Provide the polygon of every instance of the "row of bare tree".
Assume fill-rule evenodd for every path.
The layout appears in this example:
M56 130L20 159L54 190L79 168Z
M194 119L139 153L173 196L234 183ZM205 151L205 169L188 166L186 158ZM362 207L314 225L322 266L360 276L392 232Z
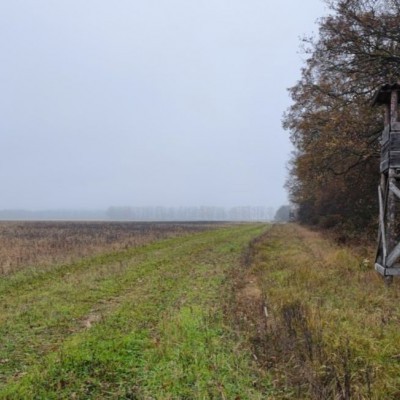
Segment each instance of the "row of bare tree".
M273 208L264 206L254 207L248 206L228 208L220 207L203 206L201 207L110 207L107 211L107 218L114 220L154 221L265 221L269 221L273 219L274 212Z

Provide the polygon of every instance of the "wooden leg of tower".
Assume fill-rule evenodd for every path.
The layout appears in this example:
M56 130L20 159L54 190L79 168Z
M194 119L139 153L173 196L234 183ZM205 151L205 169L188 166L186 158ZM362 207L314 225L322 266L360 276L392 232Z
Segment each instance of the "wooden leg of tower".
M387 177L383 172L381 175L380 184L378 187L379 213L378 245L375 260L375 270L385 277L386 270L387 246L386 223L387 197Z
M387 193L387 239L388 251L389 253L393 250L397 243L398 235L397 231L396 210L396 197L392 190L388 190ZM392 184L396 185L395 171L391 167L388 174L388 185ZM393 276L385 276L385 284L390 285L393 281Z
M380 185L378 188L379 210L379 221L378 244L378 250L376 260L381 266L385 267L386 263L387 251L387 241L385 221L386 207L386 190L387 180L386 175L382 173L381 176Z

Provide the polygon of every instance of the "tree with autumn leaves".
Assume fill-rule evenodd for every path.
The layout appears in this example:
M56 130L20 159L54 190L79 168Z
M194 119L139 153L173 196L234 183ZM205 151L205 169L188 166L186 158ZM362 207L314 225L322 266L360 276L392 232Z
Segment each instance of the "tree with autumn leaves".
M382 109L371 107L371 100L375 92L382 84L397 82L400 78L400 0L335 0L327 2L331 13L319 21L319 37L304 39L307 60L303 68L300 81L289 90L294 104L284 114L283 125L290 133L290 138L296 149L292 157L287 185L291 200L299 206L298 215L300 221L325 227L358 231L374 227L377 219L377 187L379 179L379 162L380 152L379 139L383 126Z

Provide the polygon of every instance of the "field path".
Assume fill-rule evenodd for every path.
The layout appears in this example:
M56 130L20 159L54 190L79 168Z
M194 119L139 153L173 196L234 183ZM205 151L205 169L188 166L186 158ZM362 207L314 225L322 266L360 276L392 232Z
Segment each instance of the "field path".
M234 296L231 276L243 269L243 255L249 243L266 229L266 225L239 225L162 241L138 248L98 256L82 261L48 270L25 270L0 280L0 398L13 399L77 399L130 398L134 399L217 398L233 399L238 398L259 399L264 398L269 389L268 376L260 376L246 345L246 340L238 337L229 322Z

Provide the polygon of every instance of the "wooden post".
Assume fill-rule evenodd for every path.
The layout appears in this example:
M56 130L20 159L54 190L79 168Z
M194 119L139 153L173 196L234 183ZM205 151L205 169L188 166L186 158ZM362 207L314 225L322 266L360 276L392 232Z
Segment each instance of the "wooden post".
M391 93L390 112L390 121L393 128L394 124L398 121L398 94L397 90L393 90Z
M386 175L382 173L381 175L381 179L380 183L378 196L379 200L379 223L380 227L379 231L378 240L379 242L381 239L382 247L382 253L381 253L383 265L386 265L387 251L387 240L385 223L386 205L384 200L386 197L386 188L387 182Z
M389 104L387 104L385 105L384 116L384 123L385 127L390 125L390 108L391 108Z
M395 193L391 190L388 190L387 207L387 242L389 255L396 246L398 239L397 225L396 218L396 203L397 201ZM396 89L391 92L390 105L390 123L391 127L395 127L395 125L398 120L398 93ZM396 171L395 169L390 167L388 173L388 182L389 187L392 185L397 186ZM385 283L390 285L393 281L393 276L385 276Z
M389 254L396 245L397 234L396 233L396 197L393 191L389 189L388 193L387 206L387 224L388 230L387 235L387 239L389 250L388 248ZM389 175L388 179L389 181L389 185L396 185L395 171L391 167L389 170Z

